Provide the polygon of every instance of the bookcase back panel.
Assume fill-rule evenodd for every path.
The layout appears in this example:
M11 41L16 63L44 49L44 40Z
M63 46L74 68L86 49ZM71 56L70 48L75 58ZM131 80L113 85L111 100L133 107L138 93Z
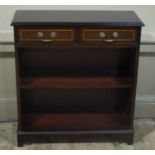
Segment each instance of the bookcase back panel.
M125 112L128 102L128 95L129 97L128 89L121 88L119 89L110 88L106 89L99 88L99 89L92 88L65 89L54 89L45 88L41 89L25 89L21 91L21 100L23 104L23 111L26 112L38 112L43 113L47 112L49 113L53 112L56 113L63 112L67 113L82 112Z
M133 63L134 56L135 50L134 48L129 49L125 48L118 49L116 48L60 48L24 48L19 51L20 70L20 74L23 76L108 76L116 77L125 76L129 76L131 67L131 63Z

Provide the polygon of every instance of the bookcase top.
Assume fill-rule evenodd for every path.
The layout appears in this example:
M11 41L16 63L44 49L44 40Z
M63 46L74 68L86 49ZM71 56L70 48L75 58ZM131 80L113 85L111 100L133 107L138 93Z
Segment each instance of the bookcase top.
M136 12L130 11L83 11L77 10L79 11L70 11L66 10L62 11L39 10L17 10L12 21L11 25L15 26L30 25L63 25L61 26L70 25L75 25L80 26L78 25L85 26L90 25L95 26L99 25L104 27L105 26L112 27L116 26L121 27L143 26L145 25L143 23L135 13Z

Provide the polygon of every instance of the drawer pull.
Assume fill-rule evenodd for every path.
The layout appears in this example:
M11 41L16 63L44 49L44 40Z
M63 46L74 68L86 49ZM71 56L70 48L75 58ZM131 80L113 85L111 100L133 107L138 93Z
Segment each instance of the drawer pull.
M41 42L53 42L54 41L54 37L53 39L41 39Z
M38 32L37 35L39 39L40 37L40 41L43 42L53 42L57 35L56 32L51 32L50 35L51 39L43 39L44 34L42 33L44 32Z
M99 38L102 39L103 39L107 36L106 35L104 32L100 32L99 34Z
M119 33L117 32L113 32L112 37L112 39L106 39L106 34L104 32L100 32L99 34L99 38L103 40L105 42L110 43L115 41L116 39L117 37L118 39Z
M118 32L113 32L112 36L114 37L112 38L118 38L119 34Z
M105 39L102 41L109 43L114 42L116 40L114 39Z
M37 34L38 38L42 38L44 36L43 32L38 32Z
M57 37L57 33L55 32L51 32L50 35L51 38L56 38Z

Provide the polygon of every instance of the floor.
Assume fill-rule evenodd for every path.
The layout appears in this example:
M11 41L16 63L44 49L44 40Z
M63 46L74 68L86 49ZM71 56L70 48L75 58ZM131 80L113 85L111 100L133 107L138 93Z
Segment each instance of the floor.
M112 143L106 142L108 143L103 142L99 142L81 143L42 143L24 144L24 146L22 147L17 147L16 142L16 129L17 123L15 122L4 122L0 123L0 150L5 149L3 150L14 149L22 149L35 150L39 149L43 150L47 149L48 150L63 150L67 149L72 150L84 150L88 149L93 150L91 149L98 150L108 150L106 149L113 150L131 150L135 149L135 150L139 149L146 150L150 149L153 150L155 149L155 119L138 119L136 120L135 121L135 127L136 131L134 141L134 145L128 145L125 143Z

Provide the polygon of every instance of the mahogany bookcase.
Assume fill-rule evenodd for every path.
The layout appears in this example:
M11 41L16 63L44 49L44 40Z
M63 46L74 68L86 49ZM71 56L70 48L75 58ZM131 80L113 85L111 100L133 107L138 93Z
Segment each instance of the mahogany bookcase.
M134 12L130 11L34 11L26 10L24 11L16 11L12 23L14 27L15 52L17 87L18 117L18 129L17 133L18 139L18 145L21 146L25 141L31 137L47 138L50 136L51 140L68 141L89 141L92 136L96 141L108 140L125 141L132 145L134 132L133 125L136 88L141 28L144 25Z

